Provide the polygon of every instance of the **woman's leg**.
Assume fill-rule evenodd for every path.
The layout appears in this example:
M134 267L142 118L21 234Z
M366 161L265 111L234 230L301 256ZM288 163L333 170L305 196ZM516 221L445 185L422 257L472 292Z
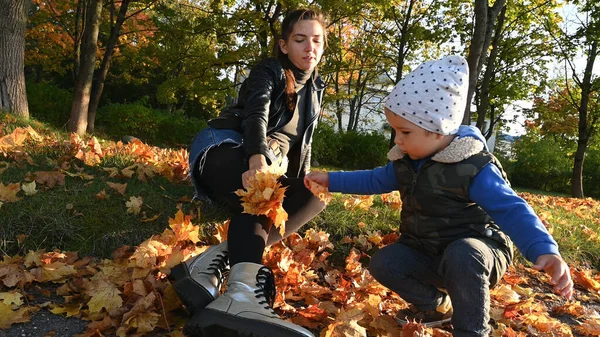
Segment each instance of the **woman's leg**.
M236 213L231 219L228 234L228 244L230 265L234 265L239 262L245 262L262 263L262 255L266 246L280 241L282 237L269 218L265 216L259 216L243 213L239 197L234 192L242 187L241 176L248 168L244 161L245 155L243 148L225 144L209 150L200 180L209 194L214 198L225 204ZM302 178L283 178L279 180L286 189L283 207L288 214L285 233L286 237L297 231L303 225L312 219L325 208L325 204L311 193L304 185Z

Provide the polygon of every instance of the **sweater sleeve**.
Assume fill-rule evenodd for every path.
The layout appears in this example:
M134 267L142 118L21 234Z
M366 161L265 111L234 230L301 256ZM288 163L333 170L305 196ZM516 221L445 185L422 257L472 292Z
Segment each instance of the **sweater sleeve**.
M507 234L515 244L521 253L530 261L534 263L540 255L547 254L559 255L558 245L546 229L532 208L520 197L514 191L503 179L499 170L495 165L491 164L483 168L474 178L469 189L470 198L477 204L490 216L503 232Z
M384 166L369 170L352 171L348 172L342 171L329 173L329 191L334 192L340 192L348 194L358 194L367 195L387 193L398 189L398 185L394 171L393 162Z

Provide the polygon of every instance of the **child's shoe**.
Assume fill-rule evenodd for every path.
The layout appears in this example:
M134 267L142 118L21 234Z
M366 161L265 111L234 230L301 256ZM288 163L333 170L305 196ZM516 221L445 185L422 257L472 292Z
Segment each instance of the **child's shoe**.
M436 309L425 311L417 309L412 303L408 308L398 311L396 318L397 322L402 326L414 321L419 322L424 326L428 328L439 327L450 322L452 317L453 310L449 295L445 295L442 303Z

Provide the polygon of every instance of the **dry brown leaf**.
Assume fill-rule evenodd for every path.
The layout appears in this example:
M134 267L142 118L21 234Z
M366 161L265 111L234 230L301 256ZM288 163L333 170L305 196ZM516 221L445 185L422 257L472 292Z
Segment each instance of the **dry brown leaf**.
M122 184L110 182L107 182L107 185L111 188L115 190L122 195L125 195L125 191L127 187L127 183Z

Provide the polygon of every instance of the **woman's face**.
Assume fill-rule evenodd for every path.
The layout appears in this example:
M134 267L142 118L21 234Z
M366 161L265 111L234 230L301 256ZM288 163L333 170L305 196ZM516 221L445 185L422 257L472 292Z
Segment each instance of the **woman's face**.
M280 39L279 44L282 52L287 55L291 62L297 67L302 70L311 71L316 67L320 60L324 49L324 34L322 25L318 21L312 20L301 20L294 24L293 29L287 40Z

